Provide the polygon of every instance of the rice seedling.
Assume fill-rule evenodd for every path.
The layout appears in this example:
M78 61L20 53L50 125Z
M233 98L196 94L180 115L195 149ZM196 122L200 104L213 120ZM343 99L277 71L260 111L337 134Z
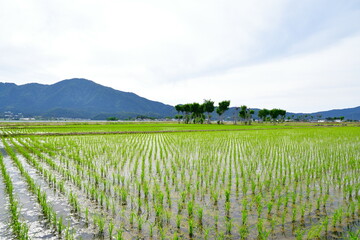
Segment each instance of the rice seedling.
M296 238L327 234L326 225L338 230L359 219L359 202L357 197L359 193L359 148L358 128L333 128L290 129L259 131L183 133L150 133L118 135L46 136L16 138L13 144L19 153L23 152L28 155L30 165L39 171L44 180L57 191L66 196L73 211L91 225L98 225L96 216L103 216L104 230L109 233L112 220L116 227L122 221L132 237L151 237L161 238L168 233L174 237L189 235L191 226L194 237L198 232L203 236L208 232L208 238L227 237L231 225L231 237L250 238L268 236L269 232L275 237L282 231L292 234L290 238ZM47 199L38 188L34 181L29 180L28 185L37 196L42 205L43 213L53 219L59 219L45 203ZM323 230L316 234L317 227L310 231L311 227L319 224L320 219ZM322 216L328 217L328 224L324 224ZM232 230L235 225L238 229L237 234ZM159 230L155 235L153 231L154 226ZM86 200L84 205L80 199ZM22 145L19 149L16 144Z

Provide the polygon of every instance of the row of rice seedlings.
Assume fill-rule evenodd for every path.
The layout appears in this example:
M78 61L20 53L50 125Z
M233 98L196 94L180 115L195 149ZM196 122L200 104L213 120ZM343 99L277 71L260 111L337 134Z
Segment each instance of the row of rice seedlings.
M13 233L17 239L24 240L29 239L28 232L28 228L27 224L20 219L20 215L19 204L13 192L13 184L11 178L8 173L6 169L6 167L3 161L3 157L1 153L0 155L0 166L3 179L3 180L5 184L6 193L8 194L10 207L11 221L10 225L12 229Z
M33 158L23 149L19 146L15 144L19 152L40 172L44 175L45 179L63 194L67 197L70 205L78 217L84 216L85 221L89 224L90 222L94 226L98 226L99 234L102 235L104 234L104 223L104 217L99 214L96 214L91 211L91 215L89 212L89 208L82 208L80 203L78 199L78 195L74 192L65 189L64 185L65 185L64 181L55 177L51 172L44 168L43 168L41 164L37 162L35 158ZM59 169L55 163L49 158L47 158L35 149L25 144L26 147L29 151L37 153L37 156L42 159L47 159L47 163L55 169ZM80 181L76 181L76 183L80 183L80 187L84 185L84 183ZM91 216L92 219L89 218L89 215ZM86 186L83 187L86 188Z
M234 144L230 147L225 145L230 142L222 141L221 147L213 149L219 151L218 156L214 155L204 154L209 148L203 146L199 146L195 141L193 145L200 148L202 152L194 151L185 144L179 144L182 149L182 153L185 157L164 163L165 159L158 158L161 150L152 150L156 144L146 145L149 150L145 150L140 148L134 148L133 151L140 152L144 152L146 161L149 171L145 172L147 168L143 168L142 159L141 164L135 159L128 159L125 165L121 165L119 170L125 170L124 166L132 172L133 179L139 173L137 169L141 166L140 180L148 184L153 185L155 189L161 188L161 191L156 191L152 194L147 187L141 188L137 181L131 187L128 181L120 180L125 186L122 194L134 199L137 195L130 194L128 190L133 189L132 193L140 189L142 195L151 195L162 194L161 192L168 192L175 196L179 196L182 191L186 200L191 199L195 196L201 195L209 191L209 186L215 184L212 190L215 202L221 203L225 210L230 213L235 211L242 204L236 203L236 199L237 193L236 188L242 188L238 196L251 196L251 208L247 211L253 212L262 219L267 219L266 215L270 215L274 214L273 209L277 210L276 214L284 224L299 221L299 216L310 216L313 212L315 208L315 204L310 204L311 199L316 199L316 204L324 204L321 202L327 202L325 191L328 187L329 183L328 179L315 184L314 181L318 181L321 174L327 173L326 168L320 165L320 168L313 164L306 164L304 160L304 165L297 165L292 161L288 161L282 152L288 152L292 155L296 155L300 152L306 152L307 148L301 149L297 149L293 147L285 150L275 145L269 141L258 140L265 143L264 152L259 151L251 152L247 149L253 149L254 138L245 140L251 143ZM99 147L102 148L100 154L113 151L113 145L110 144L107 148ZM208 155L212 162L208 161L199 162L199 158L196 154L204 156ZM163 212L156 201L152 201L155 212L159 209L159 212ZM236 194L231 194L230 201L226 201L228 194L223 189L233 192L235 187ZM201 197L195 199L199 206L203 204L203 200L210 199ZM300 171L296 171L297 167L304 170L310 174L299 175ZM301 211L292 207L302 202L302 207ZM184 158L190 157L195 160L192 164ZM261 227L261 221L259 222L256 217L252 217L253 221L257 222ZM273 161L267 161L266 156L274 157ZM94 149L92 155L97 157L97 149ZM238 149L232 151L224 151L221 149ZM173 158L180 157L173 152ZM313 153L319 151L319 149L312 149ZM310 163L312 160L313 156L309 155ZM90 142L94 140L90 138L87 138ZM202 172L209 165L208 170ZM135 198L133 203L139 202ZM183 218L189 220L188 215ZM87 146L82 141L81 145ZM162 183L157 187L157 182ZM231 226L230 221L226 226ZM84 146L84 152L88 151ZM169 167L172 171L166 171ZM274 201L277 197L280 201ZM319 192L324 195L315 194ZM265 206L269 208L264 211ZM127 155L130 156L134 157L137 155ZM350 185L355 181L351 180ZM168 147L164 145L164 150ZM258 170L260 169L259 173L255 174ZM157 197L149 199L159 199ZM161 200L157 202L161 205ZM241 161L237 160L240 156ZM100 164L105 163L101 160ZM157 157L158 161L154 161ZM265 171L268 167L269 171ZM190 191L188 186L191 186ZM196 186L195 191L193 186Z
M106 203L107 205L105 206L109 206L111 204L112 207L111 211L112 211L114 215L115 213L114 203L112 202L110 203L108 200L110 198L104 198L107 197L103 194L105 193L100 193L100 198L99 202L101 207L105 205L103 205L103 201L104 201L108 202ZM82 190L86 190L90 188L86 183L82 182L83 188L82 186ZM100 225L98 224L97 223L98 219L98 215L96 215L94 219L94 224L96 225ZM96 196L98 192L96 191L99 190L93 187L92 185L91 192L96 192ZM112 228L110 222L108 226L109 232L113 232ZM89 216L88 215L88 213L85 212L85 216ZM103 233L103 229L99 229L101 233L102 231ZM101 223L100 226L103 226ZM109 210L108 208L105 209ZM119 231L121 230L120 228ZM42 156L41 158L43 158ZM85 217L87 218L89 217ZM103 200L104 199L106 200Z
M29 189L33 194L37 196L37 200L41 208L44 215L49 222L52 226L55 231L60 235L65 237L65 239L73 239L74 237L73 231L69 228L71 227L65 225L62 218L57 216L56 211L48 204L47 200L47 196L45 192L41 190L41 189L35 182L24 168L20 161L17 157L16 154L6 141L7 140L3 139L4 146L6 151L13 161L26 181L28 185Z
M127 191L123 190L122 193L122 195L126 194L127 195L128 194ZM141 221L140 219L142 218L138 218L139 220L140 225L139 223L139 225L141 229L141 224L142 226ZM124 196L121 198L124 199ZM126 196L125 197L126 199Z

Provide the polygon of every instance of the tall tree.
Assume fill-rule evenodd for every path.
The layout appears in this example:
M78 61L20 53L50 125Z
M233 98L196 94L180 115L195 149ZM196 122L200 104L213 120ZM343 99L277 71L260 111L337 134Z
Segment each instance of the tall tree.
M211 122L211 117L210 113L212 113L213 112L215 108L214 103L215 102L210 100L212 99L206 100L205 98L203 105L204 110L207 114L207 123L210 124Z
M244 121L245 125L247 124L251 125L251 118L253 113L254 115L254 110L247 108L248 107L244 105L242 106L241 107L241 111L240 109L239 115Z
M286 115L286 110L280 109L278 109L279 115L281 118L281 120L283 123Z
M278 109L274 108L276 109L271 109L269 113L271 117L274 122L277 121L278 117L281 116L281 121L283 121L285 117L286 113L286 111L281 109ZM306 115L305 117L307 117Z
M193 123L203 123L204 117L203 115L204 111L204 107L198 103L194 102L195 103L190 104L191 118L193 121Z
M180 123L180 119L181 119L180 115L180 111L182 113L184 110L184 108L182 104L179 104L175 106L176 111L178 112L178 117L177 115L178 121L178 123Z
M189 114L191 111L191 104L184 104L183 107L183 111L185 114L184 120L187 125L190 121L190 118Z
M258 115L258 117L262 119L262 121L266 121L267 116L268 116L270 111L269 110L264 108L265 109L259 110Z
M237 115L239 110L239 107L235 107L235 111L233 113L234 125L237 125L237 121L238 117Z
M219 102L219 106L217 107L216 111L219 116L220 120L219 119L219 123L223 123L223 121L222 117L223 113L229 109L230 101L231 100L225 100L221 102Z

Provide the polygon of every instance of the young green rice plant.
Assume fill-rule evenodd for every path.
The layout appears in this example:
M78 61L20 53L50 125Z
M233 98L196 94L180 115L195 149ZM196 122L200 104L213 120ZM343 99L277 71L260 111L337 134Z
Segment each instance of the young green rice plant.
M281 217L281 222L283 230L284 230L286 219L286 213L287 212L283 211Z
M320 209L321 204L321 200L319 197L316 201L316 210L319 211Z
M193 217L194 207L194 203L193 201L189 201L187 205L188 215L189 218L192 218Z
M295 236L297 240L301 240L304 239L305 230L299 227L299 229L298 227L295 231Z
M230 218L230 213L231 203L229 202L225 202L225 214L227 218Z
M226 217L225 219L225 223L226 233L227 235L231 235L231 233L233 225L232 219L230 219Z
M231 193L230 189L225 189L225 200L226 202L230 202L230 193Z
M247 239L247 238L249 234L249 230L247 225L241 225L240 227L239 225L238 232L239 230L240 239Z
M172 216L172 212L167 210L164 210L165 219L167 224L171 223L170 222L171 216Z
M131 211L129 218L130 225L133 226L134 222L134 219L136 216L135 212Z
M270 223L271 234L272 232L273 234L275 230L275 226L277 225L277 219L275 217L271 217L273 218L268 219Z
M217 212L214 217L214 223L215 229L217 232L218 228L218 222L219 216Z
M114 224L112 220L109 222L108 230L109 232L109 237L111 240L113 235L114 229Z
M267 208L268 212L267 213L269 217L271 216L271 212L274 204L272 200L271 200L267 202Z
M323 227L324 227L325 234L326 236L328 232L329 218L327 215L323 220L322 223Z
M123 205L127 205L127 200L128 192L125 188L121 188L120 192L121 194L121 204Z
M66 240L74 240L75 238L73 232L71 230L70 226L67 226L65 230L65 236L64 236Z
M195 225L193 219L189 218L191 219L188 219L188 226L189 236L191 239L194 235L194 229Z
M117 232L116 236L116 240L124 240L123 235L123 230L121 227Z
M178 205L177 210L178 208L177 213L180 214L181 214L182 210L184 207L184 202L183 204L182 200L178 200Z
M341 208L337 208L339 209L336 209L334 213L333 218L332 224L335 229L336 225L341 223L343 215L343 209Z
M360 228L359 230L351 231L348 232L348 239L351 240L356 240L360 239Z
M292 222L295 223L296 221L297 213L298 211L296 206L294 206L292 210Z
M319 239L321 236L321 234L323 227L321 224L316 224L318 225L313 225L310 229L307 234L307 239Z
M181 225L181 221L182 217L179 213L176 217L176 225L177 229L180 229Z
M203 224L203 208L201 207L199 207L197 212L198 214L198 221L200 226L204 225Z
M179 240L180 239L177 232L174 232L172 239L175 240Z
M105 231L104 232L105 228L105 221L104 217L100 216L95 216L94 222L95 222L98 228L100 236L101 235L103 235Z
M257 223L256 226L258 233L258 238L260 239L264 239L264 240L268 238L269 232L267 232L265 227L264 226L264 220L260 218L259 218Z
M216 206L218 204L219 194L216 190L213 190L211 193L212 199L213 197L214 205Z

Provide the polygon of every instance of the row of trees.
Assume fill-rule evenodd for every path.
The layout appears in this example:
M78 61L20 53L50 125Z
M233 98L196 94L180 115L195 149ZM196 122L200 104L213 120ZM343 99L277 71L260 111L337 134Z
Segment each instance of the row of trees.
M286 111L281 109L270 109L272 110L265 109L261 109L263 110L259 110L258 115L259 118L263 120L261 121L275 121L279 120L283 122L285 118L286 114ZM279 118L280 116L280 120Z
M179 124L181 119L186 123L204 123L205 119L209 125L211 122L211 113L215 111L219 117L218 124L222 124L224 120L223 119L223 114L229 109L230 101L226 100L218 103L218 106L215 106L215 102L210 100L206 100L201 104L194 102L195 103L179 104L174 107L178 113L175 118L179 120ZM286 113L286 111L281 109L273 109L269 110L267 109L263 109L258 112L258 117L264 121L278 121L276 120L284 121ZM235 107L234 117L234 124L237 124L238 115L245 124L251 124L252 118L253 113L254 115L254 110L251 109L244 105L240 107Z
M207 113L207 123L210 124L211 122L211 117L210 113L211 113L216 109L217 114L219 115L219 119L220 119L218 123L223 123L222 117L223 113L229 109L230 101L226 101L219 102L219 104L216 108L214 104L214 101L208 100L204 100L203 104L196 103L180 104L176 105L175 108L178 113L179 114L175 117L179 120L179 123L182 118L183 119L185 123L203 123L205 120L205 114L203 113ZM181 112L182 115L180 115Z

